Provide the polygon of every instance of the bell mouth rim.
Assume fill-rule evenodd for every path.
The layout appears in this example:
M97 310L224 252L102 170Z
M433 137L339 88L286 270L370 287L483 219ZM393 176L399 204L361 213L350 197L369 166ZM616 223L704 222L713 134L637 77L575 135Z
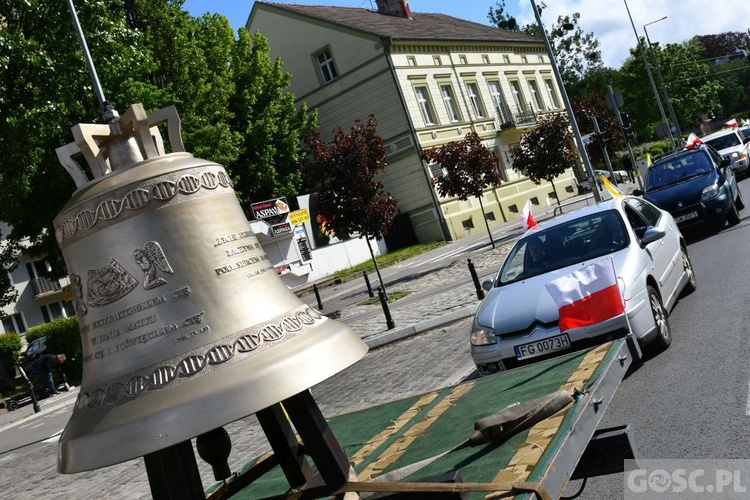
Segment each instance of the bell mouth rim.
M67 474L88 471L125 462L194 438L201 434L254 414L258 411L311 388L354 364L368 353L368 346L356 333L343 323L328 319L313 330L284 344L285 348L269 349L262 358L250 357L193 381L187 381L160 394L156 393L110 410L71 418L61 436L58 447L58 472ZM253 373L255 378L247 381L248 373Z

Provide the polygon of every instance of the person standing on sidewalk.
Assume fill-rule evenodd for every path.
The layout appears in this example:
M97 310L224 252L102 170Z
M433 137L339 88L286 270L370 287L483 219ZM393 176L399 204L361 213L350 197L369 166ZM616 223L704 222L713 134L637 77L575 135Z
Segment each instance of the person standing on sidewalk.
M62 370L62 365L66 360L66 354L49 354L41 356L32 362L30 366L31 371L41 378L44 386L53 395L60 394L54 382L52 371L56 370L62 378L66 389L70 388L66 377Z

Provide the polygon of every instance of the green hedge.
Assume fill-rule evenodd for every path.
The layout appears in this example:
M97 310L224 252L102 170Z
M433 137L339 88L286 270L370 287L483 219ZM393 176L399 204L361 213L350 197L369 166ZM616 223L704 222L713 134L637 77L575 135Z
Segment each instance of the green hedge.
M7 333L5 334L0 334L0 366L4 373L0 373L0 390L4 391L12 388L15 375L15 367L18 355L22 347L22 343L20 335L16 333Z
M80 383L82 372L82 347L77 318L73 317L71 318L64 318L37 326L26 331L26 338L29 343L39 337L46 336L46 343L45 354L66 354L67 359L64 366L63 370L73 384L77 385Z

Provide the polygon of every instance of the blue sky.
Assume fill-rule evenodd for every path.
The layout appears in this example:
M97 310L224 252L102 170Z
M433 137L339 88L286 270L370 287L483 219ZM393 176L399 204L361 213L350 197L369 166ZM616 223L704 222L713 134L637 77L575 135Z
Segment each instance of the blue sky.
M665 16L668 18L647 27L651 42L680 43L696 35L715 34L731 31L745 32L750 26L750 1L744 0L621 0L544 0L547 5L543 15L543 21L548 28L557 20L558 16L577 12L581 15L579 23L585 32L592 32L600 42L603 60L607 66L618 68L629 54L629 48L636 46L636 39L626 6L628 7L638 34L643 37L643 26ZM409 0L409 7L414 12L438 12L483 24L488 24L487 14L490 7L496 5L496 0ZM221 0L187 0L183 7L193 15L199 16L206 12L216 12L227 17L235 30L245 25L255 1ZM375 8L375 0L274 0L278 3L290 3L308 5L331 5L348 7ZM506 8L522 25L533 21L530 0L505 0ZM539 6L543 0L535 0Z

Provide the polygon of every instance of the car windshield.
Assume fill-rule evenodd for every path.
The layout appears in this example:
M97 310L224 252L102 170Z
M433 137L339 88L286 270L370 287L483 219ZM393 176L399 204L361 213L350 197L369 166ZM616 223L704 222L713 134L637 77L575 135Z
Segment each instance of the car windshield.
M710 140L703 141L713 147L717 150L721 150L735 146L740 145L741 141L735 133L731 133L726 135L715 138Z
M745 127L741 129L740 130L744 138L746 139L750 138L750 127Z
M622 218L617 210L610 210L589 215L542 230L534 231L518 241L508 255L499 273L496 286L500 286L529 278L577 263L603 256L625 248L629 244L630 239Z
M685 180L691 178L709 173L711 169L708 158L701 152L678 156L663 160L654 164L649 168L646 180L646 192L653 191Z

